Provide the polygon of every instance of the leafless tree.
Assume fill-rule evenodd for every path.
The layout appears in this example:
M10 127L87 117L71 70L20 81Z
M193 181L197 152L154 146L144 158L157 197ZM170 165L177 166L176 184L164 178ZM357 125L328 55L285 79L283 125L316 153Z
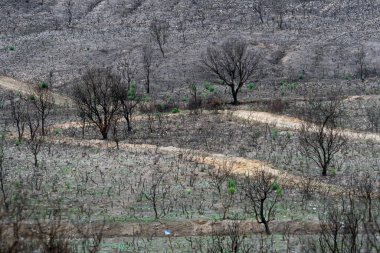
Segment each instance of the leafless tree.
M152 168L153 172L151 176L151 184L146 195L146 197L151 203L154 211L155 219L158 219L166 214L169 208L169 197L171 189L171 185L166 185L164 184L165 176L167 172L162 171L158 168Z
M348 252L357 253L362 252L362 239L359 233L359 231L362 221L361 210L357 207L353 197L352 192L350 192L347 197L342 197L341 202L330 203L326 203L325 209L319 217L321 230L319 240L319 247L321 252L332 252L330 253Z
M227 164L227 161L225 161L222 165L218 166L216 166L209 171L208 174L210 178L210 184L217 189L218 194L221 195L223 186L232 175L231 168L231 166Z
M73 14L72 13L73 4L72 0L68 0L65 5L66 9L67 17L67 27L71 27L72 23Z
M142 56L143 68L145 79L145 83L146 93L150 94L150 82L152 71L152 67L153 52L152 48L150 44L146 44L143 48Z
M263 24L264 22L263 16L264 14L266 2L265 0L254 0L252 4L252 7L255 12L259 15L260 22Z
M366 53L364 47L365 46L360 46L357 50L356 55L355 53L356 58L355 56L356 63L358 67L358 75L363 83L367 75L366 58Z
M220 46L216 47L212 46L207 49L206 53L202 57L201 63L216 80L215 83L221 85L225 85L230 88L233 98L233 104L238 104L238 100L237 95L240 90L254 74L258 63L258 58L253 51L248 48L248 43L242 39L236 38L230 38Z
M305 108L305 118L307 121L302 126L299 138L300 144L302 148L301 151L304 155L316 163L322 170L322 175L327 176L327 171L336 153L337 153L346 145L346 138L337 127L343 114L342 107L342 101L338 96L333 96L327 101L323 101L320 99L312 99L307 102Z
M14 124L16 125L18 136L18 140L21 141L23 137L25 129L27 122L27 100L20 94L14 96L11 100L11 112Z
M120 108L120 101L116 95L121 86L121 77L115 74L109 69L89 69L86 74L82 76L82 80L74 85L72 92L73 98L81 112L86 115L89 121L95 124L101 132L103 139L107 139L109 130L113 119L117 114Z
M169 35L169 31L170 25L169 27L169 22L167 21L155 19L151 22L150 27L150 32L152 37L156 42L158 45L160 50L163 57L165 57L164 47L167 42Z
M258 170L253 174L245 176L242 186L243 191L246 197L252 205L253 210L256 217L257 221L265 226L265 230L268 235L272 233L271 232L269 226L269 222L273 220L275 212L275 206L283 194L283 190L280 185L276 181L276 177L272 174L267 173L262 170Z
M367 119L369 123L372 130L373 131L377 134L380 130L380 102L379 100L377 101L371 101L373 102L368 101L365 106L365 110L367 117Z
M28 139L33 140L36 138L40 131L40 125L39 114L37 110L34 106L28 106L27 111L27 119L26 117L27 122L27 126L29 130L30 138ZM31 97L29 98L28 99L28 103L30 103L30 99L34 99L35 98Z
M353 180L354 181L354 185L353 186L358 190L357 195L363 199L364 199L365 204L367 213L366 217L368 222L373 222L373 202L376 197L374 196L377 194L376 189L376 177L371 173L367 171L355 176Z
M281 30L285 29L285 25L286 25L284 20L286 11L286 6L287 2L279 1L275 0L271 0L270 2L273 14L272 18L275 24L277 24L277 28Z
M32 139L28 140L28 148L31 152L33 156L34 160L34 167L37 168L38 166L38 155L40 152L43 145L44 140L42 136L39 136L38 134Z
M127 129L129 132L132 131L132 117L136 108L141 100L141 96L137 92L137 86L134 78L136 71L137 66L130 60L126 60L122 63L121 67L123 75L124 82L120 85L120 89L117 93L120 101L121 109L122 114L125 119L127 123Z
M212 253L226 252L237 253L245 253L252 252L253 248L246 241L246 236L244 233L244 229L242 224L237 220L233 220L228 225L227 229L225 233L220 233L212 237L210 245L209 244L207 248L207 252Z
M47 118L51 113L54 108L54 97L50 89L51 89L46 83L42 83L34 88L31 93L30 97L30 101L31 103L35 108L39 118L41 122L41 132L44 137L46 134L46 122Z
M6 133L2 132L0 134L0 186L2 198L1 199L1 203L3 203L5 211L8 211L8 203L6 189L5 183L7 182L7 178L8 172L4 164L5 158L5 134Z

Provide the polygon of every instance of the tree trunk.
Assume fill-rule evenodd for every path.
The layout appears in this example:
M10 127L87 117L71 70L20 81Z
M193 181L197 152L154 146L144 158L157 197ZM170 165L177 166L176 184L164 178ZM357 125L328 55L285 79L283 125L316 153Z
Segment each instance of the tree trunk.
M132 131L131 123L130 120L130 116L126 116L125 118L127 123L127 131L130 132Z
M322 176L327 176L327 166L323 166L322 171Z
M101 135L102 133L102 138L103 140L107 140L108 138L108 131L104 130L102 130Z
M238 92L233 88L235 87L231 87L231 90L233 98L233 103L231 104L236 105L238 104L237 94Z
M45 121L44 117L42 117L41 122L41 123L42 136L43 136L47 135L45 133Z
M265 230L267 235L271 235L271 233L268 222L267 221L263 222L263 223L265 227Z

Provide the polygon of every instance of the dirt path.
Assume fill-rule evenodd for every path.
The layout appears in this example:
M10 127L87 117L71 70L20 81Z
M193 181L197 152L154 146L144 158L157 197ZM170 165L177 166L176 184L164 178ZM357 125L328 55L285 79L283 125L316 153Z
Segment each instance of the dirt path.
M235 221L227 220L218 221L206 220L192 220L170 221L161 220L147 223L132 222L114 223L106 223L103 229L103 237L106 238L141 237L165 237L164 230L168 229L173 231L173 237L198 236L210 236L218 234L228 234L228 227ZM320 226L318 221L272 221L270 225L272 233L313 234L320 232ZM242 234L264 234L265 232L264 226L252 220L242 220L234 222L238 222L242 230ZM20 230L22 235L26 237L33 237L37 228L33 223L27 223L22 226ZM80 236L75 233L76 229L74 225L70 224L61 224L60 231L64 234L69 234L74 238ZM90 227L85 225L91 231L100 231L102 224L94 224ZM8 228L11 232L11 227Z
M321 182L320 180L308 179L278 170L268 163L262 161L237 157L214 153L206 153L184 148L180 148L171 146L159 146L147 144L132 144L124 142L119 142L119 149L134 152L152 152L152 154L174 154L182 157L190 161L208 165L217 169L220 168L227 168L231 173L244 176L255 176L258 172L265 171L265 172L276 176L278 181L287 188L297 189L303 185L308 184L311 189L322 194L333 196L340 195L345 192L345 189L339 186L329 184ZM86 147L109 148L116 148L116 142L100 140L83 140L66 137L64 138L53 138L48 140L54 144L61 144Z
M267 124L283 129L296 130L300 130L305 122L298 118L281 115L278 115L266 112L261 112L241 110L232 111L226 110L221 112L225 113L224 114L241 119ZM380 134L370 133L362 133L356 132L346 129L340 129L341 133L346 137L352 140L364 141L371 141L380 143Z
M30 94L32 85L19 81L16 80L9 77L4 76L0 76L0 87L5 89L7 90L19 92L26 94ZM53 93L54 98L57 105L63 106L72 105L73 103L72 101L69 97L65 96L55 93Z

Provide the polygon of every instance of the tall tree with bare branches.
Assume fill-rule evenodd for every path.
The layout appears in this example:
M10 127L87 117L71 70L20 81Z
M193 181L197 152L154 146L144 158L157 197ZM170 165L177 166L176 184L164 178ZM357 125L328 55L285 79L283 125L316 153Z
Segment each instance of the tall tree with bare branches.
M162 56L165 57L164 47L167 42L169 35L169 29L170 27L169 22L162 20L155 19L151 22L150 27L150 32L152 37L157 43L161 52Z
M216 84L225 85L229 87L231 91L234 105L238 104L238 94L240 90L254 74L258 64L258 58L253 51L248 48L248 43L240 38L230 38L221 45L216 47L214 46L209 47L206 52L202 57L201 63L206 69L216 80L214 81Z
M337 129L339 122L343 115L342 106L342 100L336 96L331 96L328 101L323 101L320 99L311 99L306 103L305 112L307 122L305 122L302 126L299 139L303 155L315 162L322 170L322 176L327 176L327 171L336 153L337 153L346 145L346 137Z
M120 108L120 103L116 94L120 90L121 82L121 77L115 74L109 69L89 69L86 74L82 76L82 80L74 85L72 92L74 101L75 101L81 113L83 113L88 119L88 120L96 125L101 133L103 139L107 139L109 130L113 119L117 114Z

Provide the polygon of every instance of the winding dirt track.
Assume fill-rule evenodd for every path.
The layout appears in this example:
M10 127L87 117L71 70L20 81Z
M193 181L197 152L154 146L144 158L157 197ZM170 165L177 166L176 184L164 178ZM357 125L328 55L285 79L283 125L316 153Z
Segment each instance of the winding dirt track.
M229 111L227 110L222 112L225 114L229 114L233 117L250 121L258 122L274 126L283 129L296 130L300 130L305 122L298 118L264 112L248 111L243 110ZM370 133L362 133L356 132L346 129L340 129L336 131L341 132L343 136L347 138L352 140L363 141L371 141L375 142L380 143L380 134Z
M144 152L148 151L154 154L175 154L182 157L187 160L211 166L217 169L220 168L227 168L229 172L238 175L247 176L245 175L256 176L258 172L264 171L277 177L277 180L284 186L289 189L290 188L296 189L307 183L313 189L321 194L333 196L340 195L345 192L345 189L339 186L324 183L319 180L308 179L307 182L305 178L281 171L275 168L271 165L262 161L237 157L214 153L205 153L189 149L181 148L170 146L165 147L147 144L132 144L124 142L119 142L119 149L134 152ZM73 138L66 137L64 138L52 138L48 140L54 144L60 144L77 146L103 148L116 148L116 144L114 142L101 140L80 140Z

